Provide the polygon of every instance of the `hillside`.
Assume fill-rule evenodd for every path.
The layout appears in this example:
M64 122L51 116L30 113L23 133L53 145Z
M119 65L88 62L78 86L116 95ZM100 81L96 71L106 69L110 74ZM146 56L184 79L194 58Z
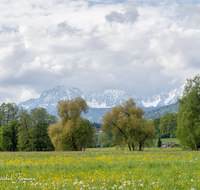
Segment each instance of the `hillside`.
M152 119L158 117L160 117L166 114L167 113L176 113L177 111L178 106L178 102L175 103L167 106L161 107L157 109L149 111L146 111L144 117L147 119Z

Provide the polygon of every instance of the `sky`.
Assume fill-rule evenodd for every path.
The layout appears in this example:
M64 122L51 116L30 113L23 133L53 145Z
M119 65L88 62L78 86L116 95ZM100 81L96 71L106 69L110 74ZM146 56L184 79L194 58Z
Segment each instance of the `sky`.
M179 88L184 84L187 78L191 78L200 73L200 0L134 0L130 1L120 0L93 0L89 1L83 0L50 0L46 1L36 0L21 0L17 1L9 0L0 0L0 103L6 102L14 102L18 104L31 98L38 98L43 91L53 88L59 85L65 85L96 93L100 93L108 89L118 89L137 96L151 96Z

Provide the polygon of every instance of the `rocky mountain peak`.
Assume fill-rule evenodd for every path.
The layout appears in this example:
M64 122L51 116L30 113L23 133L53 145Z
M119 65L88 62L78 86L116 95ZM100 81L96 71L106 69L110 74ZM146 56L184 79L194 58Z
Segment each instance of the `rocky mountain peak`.
M122 103L126 100L132 98L135 100L137 105L141 107L155 107L153 108L169 105L176 102L177 98L181 98L183 92L184 86L184 84L180 89L176 89L172 90L168 93L162 93L158 95L155 95L151 97L137 97L133 94L129 94L124 91L120 90L111 90L113 89L105 90L104 92L96 94L91 92L81 90L81 89L73 87L67 86L58 86L52 89L47 90L43 92L42 93L39 98L35 99L31 99L27 101L20 103L19 106L29 110L34 108L37 107L42 107L46 108L48 112L56 112L56 107L59 100L72 99L73 99L79 96L85 99L90 108L111 108L116 105L118 105Z

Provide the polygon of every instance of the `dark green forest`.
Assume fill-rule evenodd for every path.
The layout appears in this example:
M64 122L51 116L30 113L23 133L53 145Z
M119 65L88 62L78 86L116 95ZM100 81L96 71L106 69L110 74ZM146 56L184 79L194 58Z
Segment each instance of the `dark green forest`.
M47 111L43 108L38 108L32 109L29 113L26 109L18 108L16 104L12 103L6 103L8 104L3 103L0 107L0 150L7 151L37 151L50 150L54 150L54 146L53 146L49 137L47 131L48 126L56 122L57 120L56 116L47 113Z

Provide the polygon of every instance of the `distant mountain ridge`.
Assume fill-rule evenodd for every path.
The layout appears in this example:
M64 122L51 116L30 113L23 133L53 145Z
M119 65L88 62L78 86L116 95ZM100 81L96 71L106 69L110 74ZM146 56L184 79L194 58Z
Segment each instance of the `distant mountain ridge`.
M79 96L85 99L87 103L90 108L94 110L102 108L105 110L113 107L113 106L121 104L128 99L133 98L138 106L142 107L145 110L149 110L154 109L172 104L176 102L178 98L181 98L183 92L184 86L179 89L175 89L167 93L162 93L158 95L155 95L151 97L138 97L133 94L129 94L124 91L118 90L106 90L103 92L98 94L82 90L78 88L65 86L58 86L54 88L43 92L42 93L39 98L34 99L30 99L24 102L18 104L19 107L23 107L28 110L38 107L44 107L50 113L56 113L56 107L59 100L73 99ZM93 116L87 116L91 118Z

